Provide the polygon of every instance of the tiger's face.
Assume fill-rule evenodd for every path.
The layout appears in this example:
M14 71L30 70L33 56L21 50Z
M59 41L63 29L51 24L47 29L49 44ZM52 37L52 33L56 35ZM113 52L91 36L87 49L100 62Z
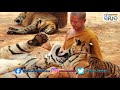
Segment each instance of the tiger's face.
M19 14L19 16L13 21L16 22L18 24L22 24L23 21L26 17L27 12L23 12Z
M93 44L92 43L88 43L82 42L78 39L75 39L75 43L73 44L71 48L73 50L71 50L74 56L74 54L79 54L81 53L86 54L88 54L86 53L90 54L90 48Z

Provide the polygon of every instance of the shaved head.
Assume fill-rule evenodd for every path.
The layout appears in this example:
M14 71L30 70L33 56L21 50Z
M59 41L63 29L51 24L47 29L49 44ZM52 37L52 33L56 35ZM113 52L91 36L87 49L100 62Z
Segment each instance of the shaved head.
M78 16L80 20L81 19L86 19L86 12L71 12L71 16Z

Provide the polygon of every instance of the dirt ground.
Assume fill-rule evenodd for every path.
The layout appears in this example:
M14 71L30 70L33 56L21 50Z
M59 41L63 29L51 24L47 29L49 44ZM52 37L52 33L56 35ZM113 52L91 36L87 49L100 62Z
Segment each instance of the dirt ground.
M98 37L100 42L100 46L102 51L102 53L104 60L109 61L118 65L120 65L120 37L119 39L120 31L120 22L119 20L115 22L105 22L103 19L103 14L108 12L87 12L87 19L86 26L91 28L95 32ZM27 35L7 35L6 32L8 29L8 27L14 24L14 20L20 12L0 12L0 48L7 45L13 44L17 42L25 41L33 38L35 34ZM71 27L70 23L69 22L69 16L68 19L68 24L65 28L58 30L61 31L55 34L49 36L51 43L52 44L56 42L61 42L59 43L63 44L66 33ZM40 47L38 47L31 53L35 54L39 52L40 53L46 52L46 50ZM119 17L120 13L118 12L109 12L111 13L118 14Z

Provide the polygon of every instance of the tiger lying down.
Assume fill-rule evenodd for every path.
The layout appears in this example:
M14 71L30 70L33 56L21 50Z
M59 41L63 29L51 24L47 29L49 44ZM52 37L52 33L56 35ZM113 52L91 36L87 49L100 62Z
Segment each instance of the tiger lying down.
M43 57L43 59L40 59L36 57L29 54L26 56L27 58L15 60L11 59L1 59L6 57L6 58L10 55L22 54L31 52L34 47L40 46L46 42L47 42L48 38L46 34L42 33L38 33L33 39L26 42L17 43L16 45L7 46L2 48L0 52L1 57L0 62L0 78L119 78L120 76L120 71L119 73L120 68L116 65L109 62L99 60L99 59L90 56L90 48L92 45L92 43L87 44L89 43L82 42L78 39L76 39L74 45L63 54L59 53L59 51L61 47L59 44L54 44L50 52ZM13 70L17 68L21 68L21 70L47 70L51 72L23 72L19 74L15 74ZM75 72L63 72L53 73L50 71L52 68L56 68L64 70L72 70ZM78 70L77 69L81 67L84 68L84 74L78 74ZM106 72L87 72L87 70L106 70ZM29 60L28 58L29 56Z
M20 13L20 15L14 20L16 24L18 25L14 26L9 27L9 31L8 29L7 34L35 34L39 32L45 32L47 34L53 34L57 32L58 30L58 28L60 28L64 27L67 23L67 12L24 12Z

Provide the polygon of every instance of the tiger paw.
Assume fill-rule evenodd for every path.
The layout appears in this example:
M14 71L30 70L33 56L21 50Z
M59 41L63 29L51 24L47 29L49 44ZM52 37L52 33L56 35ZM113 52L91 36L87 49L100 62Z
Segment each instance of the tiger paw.
M19 30L24 27L21 25L13 25L15 26L10 26L8 29L7 34L19 34Z
M12 34L10 35L14 34L19 35L26 34L23 32L13 30L9 30L8 32L7 30L7 34Z
M7 34L15 34L13 30L9 30L8 32L7 30Z
M28 44L34 46L40 46L48 41L48 38L46 34L42 32L40 33L38 33L33 39L28 41Z

